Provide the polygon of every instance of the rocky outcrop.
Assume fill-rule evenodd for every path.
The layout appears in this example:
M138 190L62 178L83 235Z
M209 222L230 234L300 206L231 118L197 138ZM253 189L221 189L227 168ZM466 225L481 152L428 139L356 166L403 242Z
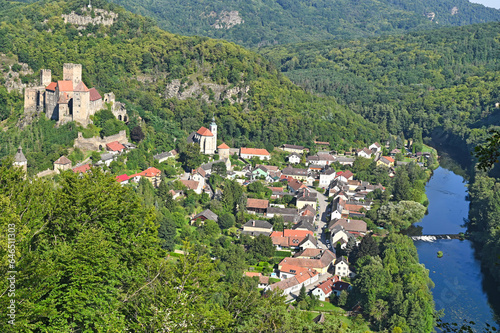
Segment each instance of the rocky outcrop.
M426 17L432 21L433 21L436 15L434 12L429 12L425 14Z
M244 21L240 16L238 11L227 11L223 10L218 14L213 11L207 14L204 13L200 14L201 17L206 18L216 18L215 24L210 25L216 29L229 29L237 25L244 23Z
M210 96L213 95L213 99L217 101L221 101L228 99L231 104L236 103L243 103L245 97L249 90L249 86L240 87L236 86L229 88L231 85L221 85L213 83L201 83L195 82L190 85L186 83L182 84L180 80L174 80L166 86L165 93L165 98L177 98L183 100L189 98L200 98L210 103Z
M452 16L458 14L458 9L457 7L453 7L451 10L451 14Z
M12 64L5 64L4 67L0 66L1 68L0 74L3 78L4 82L3 84L9 92L16 90L22 93L24 89L29 85L22 83L21 76L25 76L33 74L33 72L26 63L19 63L15 62ZM20 69L15 71L13 70L13 66L20 66ZM6 59L6 55L0 54L0 59ZM8 70L4 69L8 68Z
M118 17L118 13L111 12L101 9L89 9L84 6L81 10L82 14L77 13L73 11L69 14L63 14L62 17L65 23L69 23L78 26L79 30L85 29L89 23L96 25L103 24L101 25L109 26L113 24L115 19Z

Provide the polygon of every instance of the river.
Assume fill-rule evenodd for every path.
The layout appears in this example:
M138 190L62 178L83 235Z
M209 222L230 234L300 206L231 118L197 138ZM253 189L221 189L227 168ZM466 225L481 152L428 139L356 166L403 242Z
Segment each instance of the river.
M500 296L490 277L485 276L481 270L480 263L474 255L474 250L468 240L437 240L432 242L420 241L414 241L421 261L430 272L429 274L436 287L432 290L437 309L444 309L445 313L442 321L462 323L464 319L475 322L474 329L477 333L485 331L486 323L496 326L500 326ZM426 186L426 192L429 201L428 214L412 228L412 233L417 234L421 232L425 235L440 234L456 234L467 230L462 226L468 215L469 203L466 198L467 194L467 188L464 178L446 169L438 167ZM437 251L443 251L443 258L437 258Z

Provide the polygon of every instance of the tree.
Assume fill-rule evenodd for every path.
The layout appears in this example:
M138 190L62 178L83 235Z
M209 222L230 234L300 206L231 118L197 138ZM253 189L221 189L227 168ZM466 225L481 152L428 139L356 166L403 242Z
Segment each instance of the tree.
M168 251L173 251L175 247L176 229L176 224L170 218L163 217L160 222L160 226L158 230L158 237L162 240L161 247Z
M356 260L361 258L365 256L371 256L373 257L379 255L379 248L377 243L370 233L364 237L363 238L359 246L358 251L356 256Z
M224 230L224 229L228 229L232 227L235 223L235 218L233 214L229 213L225 213L218 217L218 221L217 221L220 228Z
M95 164L99 161L101 160L101 156L99 152L96 151L92 151L91 156L91 157L93 164Z
M411 188L409 179L408 174L405 168L399 167L401 168L397 168L396 174L394 178L393 195L393 201L409 200L411 196Z
M423 218L425 213L426 209L422 204L412 201L401 201L397 203L389 202L387 205L381 206L377 213L378 218L377 223L384 225L388 229L398 231L409 227L413 223L417 222Z
M205 157L200 151L200 146L196 143L193 143L186 145L185 150L181 152L179 156L179 160L183 163L183 166L186 171L190 171L199 167L205 161Z
M342 307L346 305L349 294L348 293L346 290L342 290L337 300L337 302L338 306Z
M216 174L222 177L226 177L227 173L227 169L226 164L222 162L217 162L219 163L214 163L212 166L212 171Z
M141 141L145 138L145 136L140 126L135 126L130 132L130 136L132 141L137 142L137 143Z
M274 256L275 250L275 248L270 237L260 234L251 241L250 246L250 252L254 257L257 256L257 257L261 256L265 258L270 258Z
M306 289L304 284L302 284L299 294L296 299L297 303L299 303L306 299L307 295L306 293Z
M486 171L493 167L494 164L499 162L500 154L500 130L490 130L491 136L486 139L486 143L482 145L476 146L474 149L474 156L479 160L478 168L484 171Z

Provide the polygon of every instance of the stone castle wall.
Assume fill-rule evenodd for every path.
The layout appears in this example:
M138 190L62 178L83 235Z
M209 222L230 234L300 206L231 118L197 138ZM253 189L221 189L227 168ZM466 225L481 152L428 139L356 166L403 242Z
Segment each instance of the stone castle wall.
M78 136L74 143L74 147L80 149L84 151L94 150L95 151L100 150L105 148L106 144L111 143L109 142L117 141L123 144L128 142L125 129L117 134L110 136L102 138L100 137L84 138L81 132L78 133Z

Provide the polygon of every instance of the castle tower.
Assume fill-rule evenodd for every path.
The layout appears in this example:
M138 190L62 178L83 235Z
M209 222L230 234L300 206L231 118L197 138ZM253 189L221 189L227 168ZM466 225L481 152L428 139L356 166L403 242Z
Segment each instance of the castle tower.
M58 105L59 113L58 112L59 117L59 121L63 120L64 118L69 116L69 108L68 104L69 102L67 94L65 92L61 92L60 95L60 97L58 101Z
M85 126L89 123L89 115L90 115L89 111L90 95L89 90L84 83L80 81L80 83L75 87L74 92L72 104L72 112L71 112L74 121L78 122Z
M20 146L19 145L17 152L14 157L14 160L13 165L19 167L23 169L26 174L27 170L27 160L22 151L22 147Z
M40 72L40 85L44 87L46 87L51 83L52 79L51 74L51 70L49 69L41 69Z
M76 87L82 80L82 65L80 64L65 63L63 66L63 80L67 81L65 80L73 81L73 87Z

